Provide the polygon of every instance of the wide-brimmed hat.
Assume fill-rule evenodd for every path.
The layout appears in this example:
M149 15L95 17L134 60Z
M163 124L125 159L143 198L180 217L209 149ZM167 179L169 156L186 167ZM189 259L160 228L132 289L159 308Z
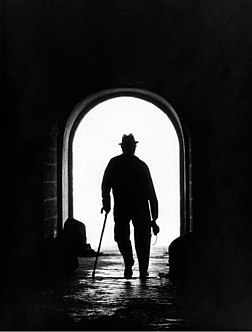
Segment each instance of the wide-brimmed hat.
M121 144L120 142L119 145L135 145L139 142L137 141L135 141L133 134L128 134L130 135L123 135L122 140Z

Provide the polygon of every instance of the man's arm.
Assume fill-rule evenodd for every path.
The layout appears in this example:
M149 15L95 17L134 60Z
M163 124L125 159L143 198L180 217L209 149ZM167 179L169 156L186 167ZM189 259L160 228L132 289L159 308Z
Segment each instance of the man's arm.
M147 166L148 184L148 198L150 203L150 207L152 218L152 220L154 220L158 219L158 202L155 190L151 176L150 172Z
M150 209L152 218L151 222L151 226L153 230L154 235L156 235L158 234L160 230L158 225L157 225L156 221L158 218L158 202L154 186L149 169L147 166L148 182L148 194Z
M101 185L102 191L102 207L101 214L104 210L107 213L109 213L111 209L111 200L110 193L112 185L111 178L111 160L105 170L102 182L102 187Z

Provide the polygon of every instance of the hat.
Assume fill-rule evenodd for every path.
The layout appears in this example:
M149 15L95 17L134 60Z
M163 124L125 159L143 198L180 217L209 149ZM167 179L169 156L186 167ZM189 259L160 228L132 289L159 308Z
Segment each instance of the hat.
M130 135L123 135L122 140L121 144L120 142L119 145L134 145L138 143L138 141L135 141L133 134L128 134Z

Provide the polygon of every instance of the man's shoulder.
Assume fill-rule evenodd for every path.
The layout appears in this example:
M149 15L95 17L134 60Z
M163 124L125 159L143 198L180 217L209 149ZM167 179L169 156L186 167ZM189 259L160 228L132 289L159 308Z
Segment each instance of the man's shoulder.
M137 156L133 156L136 158L136 162L137 162L143 166L147 167L147 164L142 160L138 157Z
M120 155L118 155L110 159L110 164L115 164L120 163L131 162L129 163L133 162L139 165L140 166L148 168L147 164L142 160L138 157L134 155L129 158L130 157L126 157L122 154Z
M109 163L112 164L116 164L114 163L120 162L121 158L122 160L121 155L118 155L110 159Z
M144 171L148 172L148 168L149 169L147 164L142 160L139 157L135 156L134 157L134 163L137 167L143 171Z
M112 157L110 161L116 161L121 159L122 155L119 155Z

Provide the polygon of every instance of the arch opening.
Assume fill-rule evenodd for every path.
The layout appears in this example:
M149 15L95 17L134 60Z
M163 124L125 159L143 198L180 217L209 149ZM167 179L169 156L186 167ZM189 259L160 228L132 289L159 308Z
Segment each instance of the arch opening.
M185 232L184 221L185 201L184 196L185 192L184 155L183 135L180 123L175 112L168 103L160 102L161 98L153 98L153 94L142 92L124 90L124 91L103 94L103 100L99 99L101 93L78 105L70 117L66 128L64 142L63 161L63 223L69 216L81 221L86 225L88 241L93 247L97 247L103 220L100 214L101 204L101 182L104 170L110 159L116 155L121 154L119 143L123 134L133 133L139 143L135 154L149 166L159 202L160 213L158 222L161 228L158 240L158 245L169 245L172 240ZM113 219L111 211L103 241L103 245L115 244L113 240Z

